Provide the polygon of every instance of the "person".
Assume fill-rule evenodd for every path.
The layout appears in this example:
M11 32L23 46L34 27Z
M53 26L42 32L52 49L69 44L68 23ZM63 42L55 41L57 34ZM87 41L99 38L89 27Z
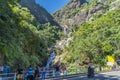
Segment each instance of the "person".
M93 64L91 67L91 77L94 77L94 70L95 66Z
M115 62L112 67L112 70L117 70L117 64Z
M4 72L6 77L9 77L9 74L8 74L10 71L10 66L7 66L7 64L4 68Z
M94 77L94 65L89 65L88 68L88 78Z
M102 66L100 64L99 69L101 72L102 70Z
M89 64L88 69L88 75L87 73L89 79L91 76L91 66Z
M4 65L1 65L0 68L0 73L3 73L4 69Z
M28 71L27 80L34 80L33 77L33 67L32 69L31 64L28 69Z
M10 71L10 67L6 65L4 68L4 73L9 73Z
M42 79L45 79L46 75L46 68L44 66L42 69Z
M4 65L2 65L1 67L1 71L3 74L4 69Z
M55 69L56 73L55 71L55 75L57 78L60 74L59 70L60 72L60 65L58 63L55 65Z
M23 71L23 70L20 65L18 65L17 74L17 80L22 80L23 76L22 77Z
M61 68L63 76L64 75L66 75L66 67L64 63Z
M37 65L35 71L34 75L34 79L37 80L39 76L39 69Z

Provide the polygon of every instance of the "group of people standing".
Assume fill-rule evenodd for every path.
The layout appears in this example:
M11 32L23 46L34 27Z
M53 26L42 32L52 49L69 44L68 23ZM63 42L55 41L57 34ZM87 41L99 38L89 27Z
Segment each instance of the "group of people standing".
M4 66L5 65L1 65L0 68L0 73L9 73L10 71L10 67L6 65Z
M35 69L31 67L33 66L30 65L27 70L23 70L21 66L19 64L17 71L17 80L38 80L39 76L40 77L43 79L45 79L48 73L47 71L49 70L45 67L42 67L36 66ZM66 66L64 64L60 65L59 64L55 64L53 68L55 71L55 77L59 77L60 76L60 72L62 72L63 75L66 75Z
M40 68L41 67L37 66L34 68L30 65L27 70L23 70L21 66L19 64L17 71L17 75L16 80L38 80L38 78L40 75Z
M55 66L55 75L57 78L60 74L61 72L61 75L67 75L67 68L63 62L61 65L57 64Z

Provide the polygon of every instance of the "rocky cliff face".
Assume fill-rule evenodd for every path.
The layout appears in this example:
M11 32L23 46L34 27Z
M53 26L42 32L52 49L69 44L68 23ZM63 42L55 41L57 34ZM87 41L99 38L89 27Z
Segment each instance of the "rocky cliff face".
M65 6L63 6L65 7L53 14L53 15L58 22L59 22L61 26L66 27L66 26L70 28L72 28L72 26L78 24L76 25L80 25L84 22L92 20L95 16L96 18L96 15L99 16L104 13L108 11L109 11L109 7L111 7L107 4L110 4L115 1L117 0L110 0L112 1L106 0L88 0L91 2L87 2L86 0L72 0Z
M77 32L75 32L72 35L73 38L71 38L72 39L72 41L65 50L63 50L63 52L61 52L61 54L59 56L56 57L56 59L55 59L57 61L60 60L61 62L64 62L72 65L71 66L74 66L79 63L78 62L81 62L82 61L83 64L85 64L90 62L90 57L88 56L87 58L86 55L87 53L90 53L90 55L93 55L94 54L94 50L93 50L93 54L92 54L92 52L91 53L89 52L91 50L91 48L94 48L93 45L96 47L96 45L98 45L100 43L101 44L101 43L105 43L104 40L100 39L102 37L98 38L98 40L96 40L96 36L99 36L99 35L106 35L106 33L103 33L105 31L106 32L108 30L108 32L109 32L109 30L111 30L111 32L113 31L113 28L118 27L116 26L116 22L120 22L116 20L115 24L114 23L111 23L112 21L114 22L112 19L114 19L115 17L114 15L116 14L117 15L120 13L118 11L120 10L117 11L117 12L114 13L111 13L112 11L109 10L113 10L114 11L113 9L115 8L118 8L117 6L119 6L120 5L120 0L90 0L90 2L89 3L85 2L81 4L79 3L81 0L73 0L69 3L63 8L55 13L54 15L56 19L63 27L66 27L68 30L69 28L75 27L76 23L79 27L83 22L87 22L88 20L89 22L81 26L81 28L79 30L77 30ZM69 38L67 40L63 40L61 42L59 42L59 44L61 47L64 47L66 45L66 43L68 40ZM103 57L103 55L106 56L106 54L103 53L100 60L98 58L95 58L94 56L91 59L92 60L94 58L96 62L96 59L98 59L98 63L100 62L100 60L102 60L102 59L105 60ZM104 50L102 49L100 50L100 47L99 46L97 50L98 50L97 55L98 53L100 54L101 53L102 53L101 50ZM91 47L88 48L88 49L85 49L86 47L88 47L88 44L90 43L90 45ZM108 36L106 36L106 39L108 43L108 40L107 39L108 39ZM111 37L111 40L113 36L109 36L109 39ZM76 57L76 55L80 55L79 57ZM97 42L98 41L100 40L101 42ZM111 33L111 35L115 35ZM86 57L86 59L82 59ZM93 40L96 40L96 42L94 41ZM76 63L75 65L72 64ZM110 33L107 34L110 35ZM85 51L85 53L82 52ZM111 14L113 14L112 16ZM93 19L94 21L92 21ZM114 25L113 27L112 25ZM98 32L98 34L96 32ZM118 35L118 33L116 33ZM93 39L93 37L95 38ZM88 49L90 49L89 51ZM85 56L83 56L85 54ZM68 56L67 58L66 56ZM118 17L118 16L115 16ZM111 21L108 21L111 20ZM111 28L111 29L108 29ZM118 14L117 13L118 12ZM109 27L108 26L109 25ZM99 55L98 56L99 57Z
M71 0L69 3L69 8L72 8L70 9L75 8L81 7L80 6L84 3L86 3L86 0Z
M35 0L21 0L21 4L24 8L25 7L29 8L30 12L34 15L39 22L42 23L50 22L52 25L57 24L53 19L53 17L51 16L52 15L48 13L44 8L37 4L36 4Z
M54 16L56 20L61 20L61 18L65 18L65 16L68 17L68 15L72 12L73 12L74 9L80 8L80 6L84 3L86 3L86 0L71 0L69 3L60 10L55 13Z
M90 1L86 0L71 0L69 3L60 10L53 14L54 17L57 22L58 20L58 23L62 26L63 30L64 33L66 38L65 39L65 40L58 42L58 45L62 47L62 48L68 44L69 43L69 39L72 39L73 36L70 36L72 32L75 32L78 28L78 26L82 26L80 25L85 22L94 20L95 18L102 17L100 16L104 14L115 7L120 5L119 0L110 0L112 1L106 0L88 0ZM77 29L75 31L75 27L77 26Z

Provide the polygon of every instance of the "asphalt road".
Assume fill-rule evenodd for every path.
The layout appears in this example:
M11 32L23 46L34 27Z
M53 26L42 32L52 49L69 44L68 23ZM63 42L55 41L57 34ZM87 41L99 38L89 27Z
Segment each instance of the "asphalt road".
M94 78L87 78L87 76L83 76L75 77L67 79L62 79L65 80L120 80L120 71L111 71L113 72L108 72L96 74Z

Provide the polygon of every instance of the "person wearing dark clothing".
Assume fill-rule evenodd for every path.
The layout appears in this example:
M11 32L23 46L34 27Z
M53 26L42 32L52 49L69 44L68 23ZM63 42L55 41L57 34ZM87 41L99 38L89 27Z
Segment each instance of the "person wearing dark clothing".
M56 65L56 71L57 71L61 70L59 69L59 65Z
M37 65L35 71L34 75L34 79L37 80L39 76L39 70Z
M91 73L91 67L89 65L88 70L88 77L92 76L90 75Z
M94 66L89 66L88 69L88 78L94 77Z
M56 64L55 69L56 72L55 75L57 77L60 75L60 71L59 73L60 69L60 68L59 64Z

